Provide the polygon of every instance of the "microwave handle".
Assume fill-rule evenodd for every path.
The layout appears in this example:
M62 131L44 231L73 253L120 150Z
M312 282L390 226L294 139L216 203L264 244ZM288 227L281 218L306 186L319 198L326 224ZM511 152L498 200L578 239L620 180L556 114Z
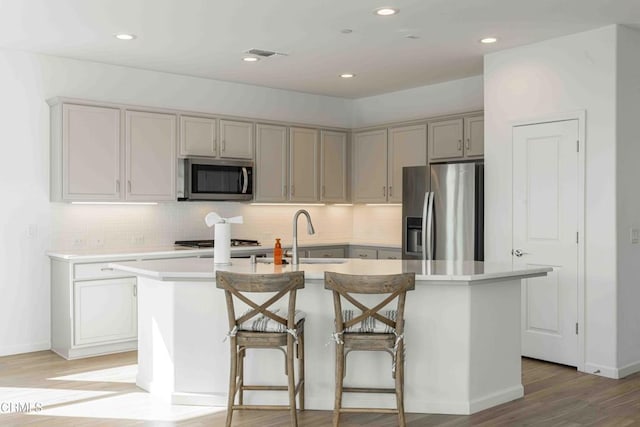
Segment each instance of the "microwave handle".
M246 167L242 167L242 189L241 193L244 194L246 194L248 189L248 172Z

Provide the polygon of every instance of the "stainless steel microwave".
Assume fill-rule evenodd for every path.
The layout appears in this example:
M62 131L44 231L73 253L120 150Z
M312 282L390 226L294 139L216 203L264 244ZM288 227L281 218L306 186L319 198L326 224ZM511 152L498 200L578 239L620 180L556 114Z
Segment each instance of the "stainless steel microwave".
M249 160L223 160L207 158L187 158L180 162L178 169L178 200L240 201L253 199L253 162Z

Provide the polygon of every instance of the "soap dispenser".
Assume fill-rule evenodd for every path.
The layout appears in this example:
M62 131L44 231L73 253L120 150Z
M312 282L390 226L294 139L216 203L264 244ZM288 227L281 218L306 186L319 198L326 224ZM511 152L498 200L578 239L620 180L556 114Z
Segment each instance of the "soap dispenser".
M273 254L274 264L277 265L282 265L282 253L283 255L282 247L280 242L280 238L276 238L275 246L274 247Z

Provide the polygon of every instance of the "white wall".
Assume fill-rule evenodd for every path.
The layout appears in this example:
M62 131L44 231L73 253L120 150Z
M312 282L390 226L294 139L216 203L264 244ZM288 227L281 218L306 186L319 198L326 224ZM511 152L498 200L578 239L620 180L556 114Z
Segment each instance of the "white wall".
M374 96L357 99L353 101L353 128L359 128L384 123L407 120L428 118L442 115L466 112L483 109L483 76L475 76L467 78Z
M86 218L81 208L74 206L54 206L48 201L49 137L49 111L45 100L56 95L162 107L167 107L331 126L348 127L351 122L351 100L319 96L168 74L5 50L0 50L0 114L3 118L0 135L5 152L0 161L0 180L3 199L0 211L0 322L0 355L49 348L49 272L45 252L50 249L52 237L66 241L68 227L84 230L87 236L106 234L109 242L118 243L118 233L127 234L129 223L152 217L145 210L105 211L117 213L112 222L97 225L97 217ZM158 228L149 227L150 241L167 241L168 236L178 236L182 221L198 219L204 207L182 205L178 207L169 205L154 206L158 219L152 223L169 224L173 232L162 238L155 234ZM336 210L316 214L320 230L333 228L336 234L351 224L351 214ZM286 236L290 227L290 211L275 208L268 229ZM258 209L249 208L246 213L252 220L261 221ZM52 218L57 226L52 230Z
M640 244L630 244L630 232L632 228L640 229L640 192L637 187L640 182L640 127L638 123L640 116L640 56L637 51L640 44L640 32L620 25L618 29L617 70L618 81L617 94L618 98L617 107L617 184L618 280L618 365L624 369L637 369L640 358L640 310L638 309L640 301Z
M599 368L604 373L614 372L618 365L616 332L617 324L616 276L617 272L616 212L616 26L603 28L491 54L485 57L484 91L485 99L485 219L486 246L485 251L487 260L510 262L512 227L512 178L511 121L531 119L550 114L586 109L586 317L586 368L589 372Z

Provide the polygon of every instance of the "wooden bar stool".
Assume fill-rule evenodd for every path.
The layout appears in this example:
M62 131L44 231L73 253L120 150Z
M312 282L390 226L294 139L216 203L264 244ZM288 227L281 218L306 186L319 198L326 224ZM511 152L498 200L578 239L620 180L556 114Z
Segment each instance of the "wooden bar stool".
M297 426L296 393L299 398L299 408L304 411L304 313L295 309L297 290L304 288L304 272L259 275L251 274L241 274L218 271L216 275L216 286L225 290L229 325L229 335L231 347L229 390L226 423L227 427L231 426L233 411L237 409L290 410L291 426ZM265 349L270 348L283 350L286 360L285 373L288 379L288 386L276 385L245 385L244 380L244 359L246 351L251 348ZM289 405L245 405L243 401L244 390L255 391L289 391ZM262 304L257 304L244 294L262 292L276 293ZM234 297L251 307L236 319L234 302ZM277 302L288 295L288 306L287 311L270 308ZM294 370L294 346L298 362L299 381L295 385ZM238 397L238 404L235 404L236 393Z
M415 273L373 276L349 275L325 271L325 288L333 291L335 318L336 363L335 382L335 399L333 419L333 426L338 427L340 414L347 412L398 413L399 426L405 427L403 390L404 384L404 314L406 292L415 288ZM352 351L384 351L392 355L392 376L395 380L395 388L344 387L344 380L346 369L346 356ZM367 393L395 393L397 409L373 408L342 408L342 396L344 392ZM382 301L371 308L357 300L352 294L386 294ZM346 300L360 311L342 309L341 299ZM384 309L396 300L396 309Z

